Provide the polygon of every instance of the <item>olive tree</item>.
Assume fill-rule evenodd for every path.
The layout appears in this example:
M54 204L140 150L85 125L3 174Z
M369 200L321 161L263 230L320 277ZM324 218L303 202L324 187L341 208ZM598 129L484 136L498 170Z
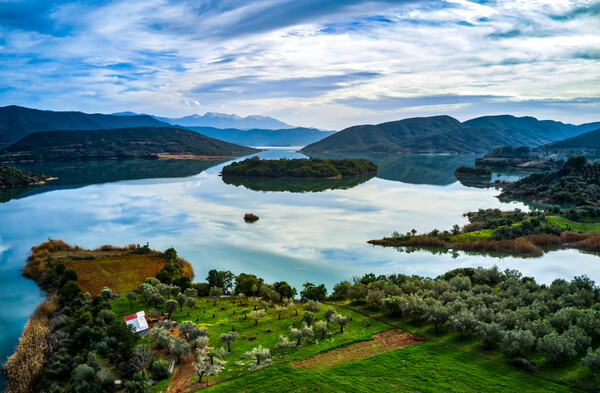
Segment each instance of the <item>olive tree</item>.
M210 289L209 293L209 297L213 298L213 306L216 306L218 298L223 295L224 292L222 288L219 288L214 286Z
M545 336L538 341L537 350L543 354L545 358L556 366L560 363L561 360L567 360L577 356L576 343L574 339L558 334L555 330L553 332Z
M105 286L102 290L101 293L101 297L105 300L109 300L112 298L113 294L112 290L109 288Z
M351 317L347 316L345 317L341 315L337 314L336 314L332 317L332 321L340 326L340 332L343 333L344 331L344 327L351 319Z
M249 317L255 321L254 327L258 325L258 320L264 317L266 314L265 310L261 309L262 310L254 310L250 312Z
M171 314L177 310L178 305L177 301L173 300L167 300L165 304L165 310L168 314L168 318L171 319Z
M230 332L221 334L220 339L221 342L226 343L228 347L228 351L231 352L231 342L235 341L236 340L238 336L237 332L232 331Z
M171 337L169 341L169 354L177 356L177 362L179 363L181 355L186 355L191 352L191 348L189 344L183 339L175 337Z
M183 311L183 307L187 298L186 297L185 295L180 293L180 294L177 295L175 299L179 305L180 306L180 310L181 312Z
M599 348L594 351L590 348L588 348L587 354L582 359L582 365L589 368L593 371L596 372L600 371L600 348Z
M325 335L328 331L328 327L326 322L322 321L318 321L315 325L316 331L322 333L322 339L326 338L325 337Z
M254 348L250 351L245 353L245 357L251 359L256 359L257 363L256 364L258 367L261 363L261 361L265 362L270 361L271 355L270 356L270 351L268 348L264 348L261 346L259 346Z
M311 325L313 322L315 318L313 313L309 311L306 311L303 316L302 321L303 323L304 321L307 325Z
M304 306L304 310L307 311L311 312L316 313L320 311L322 306L320 302L318 301L312 300L308 300Z
M133 301L135 301L137 296L135 292L130 292L126 295L127 297L127 298L130 302L130 308L134 307L133 306Z
M528 330L514 330L506 332L506 333L502 342L501 347L505 353L509 356L513 357L522 356L528 353L536 342L534 335Z
M145 374L151 365L154 359L153 352L149 346L145 345L139 345L135 347L130 358L130 364L135 371Z
M185 305L188 307L188 311L187 315L189 316L192 308L196 307L196 299L193 297L187 297L185 301Z

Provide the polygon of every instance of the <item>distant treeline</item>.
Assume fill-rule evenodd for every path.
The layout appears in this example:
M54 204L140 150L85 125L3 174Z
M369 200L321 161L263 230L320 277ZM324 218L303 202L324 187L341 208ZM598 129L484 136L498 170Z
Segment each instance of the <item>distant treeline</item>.
M348 176L355 176L364 175L377 172L377 166L373 163L364 159L321 159L317 158L301 159L262 160L257 157L252 157L239 162L235 162L223 168L222 172L222 176L253 177L306 178L330 178Z

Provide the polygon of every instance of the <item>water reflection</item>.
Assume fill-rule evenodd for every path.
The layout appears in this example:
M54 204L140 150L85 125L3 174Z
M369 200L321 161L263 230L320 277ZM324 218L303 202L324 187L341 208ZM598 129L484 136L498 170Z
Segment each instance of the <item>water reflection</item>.
M341 189L349 189L355 187L372 179L376 175L368 175L364 176L351 176L338 179L300 179L278 178L250 178L224 177L223 180L225 184L237 186L242 186L250 190L268 192L266 191L277 192L283 192L285 191L294 193L315 192L321 192L326 190Z
M461 165L470 166L474 164L475 155L440 155L388 154L319 154L313 156L321 158L364 158L377 164L378 168L378 178L412 184L447 185L457 182L454 176L455 169Z

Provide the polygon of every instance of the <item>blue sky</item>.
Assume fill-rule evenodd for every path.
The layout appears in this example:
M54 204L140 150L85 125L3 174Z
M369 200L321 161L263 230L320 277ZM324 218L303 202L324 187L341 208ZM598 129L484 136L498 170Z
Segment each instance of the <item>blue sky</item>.
M0 0L0 105L14 104L42 109L104 112L134 111L173 117L212 111L249 115L256 114L273 116L290 124L335 129L362 123L375 123L415 116L447 114L463 120L482 115L507 113L579 123L600 120L600 1L571 0L390 1L334 0L187 0L41 1Z

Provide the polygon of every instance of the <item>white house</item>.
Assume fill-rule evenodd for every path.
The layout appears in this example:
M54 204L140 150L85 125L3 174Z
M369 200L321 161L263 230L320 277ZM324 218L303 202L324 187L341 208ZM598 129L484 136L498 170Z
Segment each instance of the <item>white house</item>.
M143 337L148 335L148 328L149 330L148 324L145 318L145 311L141 311L134 314L124 317L124 321L125 321L127 325L133 325L136 333Z

